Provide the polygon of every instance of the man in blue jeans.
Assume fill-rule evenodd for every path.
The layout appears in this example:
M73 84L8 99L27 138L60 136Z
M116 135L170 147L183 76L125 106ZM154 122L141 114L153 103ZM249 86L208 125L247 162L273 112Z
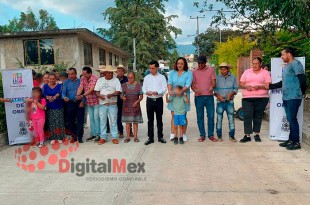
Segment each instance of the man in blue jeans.
M270 89L282 88L283 96L283 104L287 119L290 125L290 130L289 139L284 142L279 144L279 146L284 147L289 150L296 150L301 148L300 143L300 135L299 124L297 118L298 111L304 94L306 90L306 76L302 65L299 61L294 59L295 53L294 49L287 47L282 50L281 55L282 60L288 64L283 68L282 79L280 82L266 86Z
M200 133L199 142L203 142L206 138L206 134L204 120L204 108L206 108L208 121L208 137L211 141L215 142L219 141L214 137L214 103L213 90L216 85L216 79L215 72L213 68L206 65L207 60L205 56L199 56L198 59L198 67L193 70L193 78L192 89L195 93L195 102L197 118L197 122Z
M220 74L216 77L216 87L214 93L214 94L217 98L217 109L216 107L217 118L216 129L219 142L223 141L222 134L222 126L223 114L226 110L229 126L229 137L230 141L235 142L237 142L234 136L235 136L235 132L234 111L234 96L237 94L238 90L238 84L235 76L228 71L231 69L231 65L228 64L224 62L219 65Z

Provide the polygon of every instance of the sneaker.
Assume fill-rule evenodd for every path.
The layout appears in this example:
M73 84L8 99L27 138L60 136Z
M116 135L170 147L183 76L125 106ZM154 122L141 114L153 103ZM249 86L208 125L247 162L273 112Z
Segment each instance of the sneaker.
M43 141L42 143L41 141L38 145L38 148L42 148L44 145Z
M85 142L89 142L95 139L97 137L93 136L91 136L85 140L87 141Z
M255 142L261 142L261 139L259 135L257 134L254 136Z
M176 136L174 139L174 144L177 145L178 143L178 138Z
M288 140L279 144L280 147L288 147L291 143L292 145L292 142Z
M230 141L235 143L236 142L238 141L234 138L236 137L229 137L229 139Z
M291 143L285 148L288 150L296 150L301 149L301 147L300 143Z
M99 145L105 144L106 142L106 140L104 139L99 139L98 144Z
M220 135L218 138L219 143L220 142L224 141L223 140L223 139Z
M173 141L175 136L174 135L173 133L170 133L170 141Z
M180 144L184 144L184 138L182 137L180 137L179 142Z
M56 143L55 139L54 141L53 139L50 144L53 145Z
M188 140L186 135L184 133L183 135L183 141L186 142L188 141L186 140Z
M248 137L246 134L240 141L240 143L245 143L251 141L251 137Z

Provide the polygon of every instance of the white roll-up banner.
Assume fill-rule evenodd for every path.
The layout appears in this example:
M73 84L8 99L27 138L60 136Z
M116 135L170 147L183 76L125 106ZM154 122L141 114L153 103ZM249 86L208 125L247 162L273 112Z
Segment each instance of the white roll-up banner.
M32 138L29 130L28 129L28 124L26 119L24 103L23 100L31 96L31 92L33 87L32 70L30 69L6 69L2 70L2 74L3 88L4 98L12 99L12 103L5 103L6 118L9 143L9 145L27 143L31 142Z
M272 140L288 140L289 136L289 126L283 106L282 93L282 89L276 89L270 91L270 123L269 138ZM276 83L282 80L282 71L286 64L285 64L281 58L271 58L271 71L272 83ZM297 116L300 128L300 142L302 138L303 116L303 108L304 100L299 109L298 116ZM300 61L305 70L305 57L296 57L295 59Z

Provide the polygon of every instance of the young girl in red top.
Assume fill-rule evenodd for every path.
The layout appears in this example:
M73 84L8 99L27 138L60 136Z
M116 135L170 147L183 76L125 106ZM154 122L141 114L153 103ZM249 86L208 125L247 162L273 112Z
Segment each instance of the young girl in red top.
M40 148L44 146L44 133L45 115L46 101L43 97L42 90L40 87L34 87L32 90L32 97L27 99L26 100L27 103L31 103L31 107L30 119L32 122L36 145Z

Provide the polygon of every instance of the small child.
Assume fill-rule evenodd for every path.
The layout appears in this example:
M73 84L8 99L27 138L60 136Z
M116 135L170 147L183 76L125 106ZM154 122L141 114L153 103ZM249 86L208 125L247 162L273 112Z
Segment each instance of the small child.
M181 130L179 131L180 133L179 142L180 144L184 144L183 137L183 129L185 125L186 127L186 104L189 103L189 99L186 93L187 92L183 92L183 87L181 86L175 86L174 91L173 89L174 95L175 96L168 96L168 94L166 94L166 102L168 103L172 103L172 105L174 112L174 126L175 124L174 133L175 137L174 140L174 144L177 145L178 143L178 130Z
M44 133L45 115L46 101L43 97L42 90L40 87L34 87L32 90L32 97L30 98L25 99L25 102L30 104L31 102L31 109L30 116L29 118L32 123L35 138L36 146L40 148L44 146Z

